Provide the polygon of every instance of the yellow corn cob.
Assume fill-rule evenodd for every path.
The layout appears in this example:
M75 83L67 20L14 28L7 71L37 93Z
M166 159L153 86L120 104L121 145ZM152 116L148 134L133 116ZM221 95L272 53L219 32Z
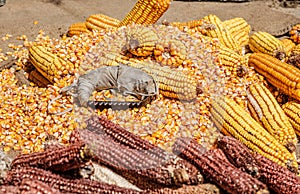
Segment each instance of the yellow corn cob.
M296 134L300 137L300 105L299 103L294 101L290 101L283 105L282 108L288 118L294 129Z
M167 66L163 67L156 63L149 61L140 61L136 59L129 59L129 60L125 58L121 55L117 53L110 52L99 58L99 63L102 64L112 66L116 66L121 64L125 64L132 67L138 68L142 70L152 76L157 83L158 83L159 91L165 97L188 101L195 99L197 96L198 91L197 90L197 84L196 80L189 76L175 69L172 69Z
M85 22L78 22L80 23L75 23L70 26L68 30L68 36L79 35L82 33L89 33L91 32L87 29L86 24Z
M296 24L298 25L293 26L289 33L290 35L290 37L295 43L300 44L300 24Z
M159 18L160 18L169 7L171 0L138 0L134 7L132 9L127 15L119 24L118 27L132 24L134 23L137 24L153 24L157 22Z
M106 15L102 14L93 14L95 15L90 15L86 20L86 25L88 29L92 31L93 30L101 30L111 28L116 28L120 22L118 19L110 17Z
M251 30L251 26L246 22L244 18L236 17L238 18L234 18L227 20L223 21L223 24L232 35L234 39L238 42L241 47L245 47L249 42L249 34Z
M291 52L296 45L291 39L285 38L283 39L281 39L281 41L283 44L283 46L285 50L286 56L289 57L291 53Z
M156 33L148 28L142 28L138 27L140 28L131 28L131 29L127 31L126 38L126 44L122 49L123 52L128 51L134 55L139 56L148 56L152 54L153 54L154 49L159 39Z
M34 83L38 86L41 87L45 87L50 84L52 83L47 79L38 71L36 70L38 69L35 69L33 70L30 72L29 71L29 75L28 79Z
M276 140L287 148L291 152L295 152L296 149L297 139L296 135L292 126L282 109L270 91L261 83L257 83L250 85L247 91L248 105L251 106L250 111L253 115L257 115L256 119Z
M206 35L213 38L218 38L221 44L222 44L240 54L242 53L242 49L238 42L234 39L232 34L230 32L223 24L221 20L215 15L210 14L210 15L204 17L203 19L206 20L215 26L215 28L213 29L207 30L207 31Z
M272 35L266 32L256 32L250 36L249 43L250 50L254 52L267 54L274 57L280 59L278 60L282 60L284 59L286 55L284 47L282 42L278 39Z
M69 71L74 69L74 65L72 63L68 62L65 61L56 55L47 50L45 46L36 45L38 46L32 46L29 50L29 57L30 61L39 72L52 83L54 83L55 78L59 79L61 77L72 73Z
M187 54L187 49L184 44L180 41L176 40L164 40L166 41L162 41L157 44L154 51L155 60L164 66L166 65L174 67L178 67L179 66L186 60Z
M249 60L248 62L249 66L253 66L257 72L264 76L268 82L269 82L274 86L280 89L281 91L295 99L300 100L300 70L297 68L291 65L281 61L269 55L261 53L254 53L250 55Z
M242 55L240 55L231 49L221 44L220 46L219 53L218 57L219 57L221 64L227 68L235 75L237 74L237 70L238 70L240 66L244 66L246 67L248 66L246 61L245 60Z
M240 141L253 151L262 155L279 164L280 165L285 166L291 170L296 172L298 168L295 156L291 153L282 145L270 134L258 123L251 117L249 113L231 99L226 97L224 98L217 98L212 101L212 109L211 107L212 120L221 131L231 135Z
M203 34L206 34L208 29L209 30L214 29L214 25L210 23L207 20L201 19L197 20L193 20L186 22L172 22L167 25L170 25L178 28L182 31L185 31L189 33L192 33L199 32Z

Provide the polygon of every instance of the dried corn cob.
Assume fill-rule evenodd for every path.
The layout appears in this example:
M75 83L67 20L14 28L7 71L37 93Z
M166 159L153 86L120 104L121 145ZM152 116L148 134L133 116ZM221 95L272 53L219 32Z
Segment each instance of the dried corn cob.
M36 45L38 46L32 46L29 50L29 58L31 62L40 73L45 77L52 83L54 83L55 78L59 78L61 76L71 74L70 70L74 69L74 65L70 62L67 62L62 59L56 55L50 52L45 48L47 47Z
M185 185L179 188L171 189L173 188L167 188L146 190L145 193L154 194L192 194L219 194L220 192L218 188L215 185L206 183L208 184L201 184L193 186L187 186Z
M293 128L291 124L273 95L262 83L255 83L251 85L247 88L248 105L252 107L250 110L253 115L257 115L255 118L276 140L287 148L291 152L295 152L297 142L297 138Z
M178 138L173 146L173 152L178 154L182 157L187 159L197 166L196 167L203 173L205 179L210 182L215 184L229 193L262 193L266 194L269 193L265 184L264 184L246 173L235 167L228 161L224 153L219 149L215 149L209 150L204 154L201 145L194 140L190 138Z
M290 37L295 43L300 44L300 24L296 24L298 25L293 26L289 33L290 35Z
M256 161L257 161L260 175L259 181L260 180L266 184L270 190L274 191L275 193L286 194L296 193L300 193L300 178L296 175L285 168L270 160L258 154L254 154Z
M233 38L238 42L241 47L244 47L248 45L249 41L249 34L251 30L251 26L248 24L244 18L236 17L238 18L234 18L227 20L223 21L223 26L225 26L230 33L231 33Z
M297 171L298 167L295 156L291 153L282 145L270 134L258 123L251 117L249 113L244 110L244 109L231 99L226 97L223 99L214 99L212 103L211 113L212 115L212 120L221 131L226 134L229 134L239 140L251 150L260 154L270 159L279 164L288 168L292 171Z
M152 54L156 45L158 41L158 37L156 33L148 28L131 28L131 29L127 31L126 38L126 44L122 49L123 53L124 52L128 51L134 55L139 56L148 56Z
M166 97L171 98L183 100L188 100L186 101L192 100L196 98L198 93L196 80L175 69L172 69L166 66L163 67L156 63L149 61L141 61L134 59L130 59L128 60L118 53L114 53L110 52L99 58L99 62L102 66L103 64L111 66L120 64L125 64L132 67L138 68L142 70L152 76L158 84L160 91L160 93Z
M52 188L57 189L64 193L103 193L126 194L136 194L141 193L137 191L132 189L128 189L100 182L87 179L67 179L60 176L49 171L37 168L29 167L22 168L12 169L8 174L6 178L6 182L13 185L17 185L17 186L21 184L22 180L29 179L43 182L52 186Z
M87 18L85 23L88 30L92 31L93 30L104 30L110 28L116 28L120 22L118 19L110 17L106 15L102 14L93 14L95 15L91 15Z
M27 78L38 86L41 87L48 87L46 86L52 83L46 78L36 69L33 70L29 72L29 77Z
M202 34L206 34L207 32L207 30L211 30L215 28L213 24L210 24L207 20L201 19L197 20L193 20L186 22L177 22L165 23L165 25L170 25L178 28L182 31L187 31L185 32L191 33L200 32Z
M281 39L281 41L283 44L283 46L285 50L286 56L289 57L291 53L291 52L296 45L291 39L285 38L283 39Z
M219 57L221 64L231 71L235 76L236 74L237 76L239 67L243 66L247 67L248 64L247 63L243 57L231 49L221 44L220 46L219 53L218 57Z
M79 35L82 33L90 33L90 32L87 27L85 22L77 22L79 23L75 23L69 26L68 32L67 34L68 36Z
M233 137L227 136L223 136L222 138L218 140L217 144L220 149L224 152L229 161L244 172L246 172L256 178L259 177L258 166L258 165L254 157L248 148L243 144L239 141Z
M264 32L258 31L260 32L256 32L250 36L249 43L250 50L254 52L267 54L276 58L280 60L283 60L286 56L285 50L282 42L278 39L272 35L266 32Z
M229 31L223 24L221 20L215 15L210 14L210 15L204 17L203 19L206 20L215 26L215 28L213 29L207 30L207 31L206 35L213 38L218 38L220 42L220 43L238 53L238 54L242 54L242 49L238 42L234 39L232 34Z
M293 48L289 57L288 56L288 60L287 63L291 64L299 68L300 68L300 44L297 45Z
M266 80L286 94L298 100L300 100L300 70L297 68L291 65L281 61L269 55L261 53L254 53L250 55L248 64L250 65L248 66L254 66L255 70L266 78Z
M170 0L138 0L134 7L132 9L127 15L119 24L118 27L133 24L153 24L157 22L159 18L163 15L166 10L168 9L171 2Z
M42 194L61 194L61 192L57 189L52 188L50 185L37 180L23 179L20 185L20 188L21 194L31 194L35 193Z
M282 108L288 118L294 129L296 134L299 136L300 136L300 105L299 103L294 101L292 101L285 103L282 107Z
M90 158L88 150L83 143L75 144L63 147L59 147L55 149L48 149L42 152L37 152L29 154L22 154L14 159L11 165L12 168L17 168L30 166L31 167L38 167L47 170L59 171L63 172L71 169L80 167L87 162Z

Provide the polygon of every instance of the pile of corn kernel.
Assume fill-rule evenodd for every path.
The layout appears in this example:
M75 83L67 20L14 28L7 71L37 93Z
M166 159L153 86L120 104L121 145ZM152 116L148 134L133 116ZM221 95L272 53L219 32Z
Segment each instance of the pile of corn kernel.
M0 140L5 151L18 150L25 153L39 151L45 148L49 139L54 138L59 143L67 143L71 131L77 127L81 116L78 112L74 111L59 115L52 114L73 107L72 99L69 95L61 98L48 107L49 101L54 98L59 96L59 89L72 83L75 77L82 73L79 69L87 70L91 68L100 67L96 64L86 64L92 59L106 52L115 51L119 52L124 45L126 32L127 26L117 30L96 32L69 37L64 36L60 39L51 39L41 31L34 42L34 44L44 45L53 53L73 63L75 67L73 75L57 78L54 84L45 88L40 88L34 85L18 87L14 75L14 68L0 72L1 89L0 94L3 100L0 104L1 115L0 120ZM253 82L261 81L261 77L256 74L253 69L248 68L248 73L243 77L234 76L218 62L217 40L209 41L199 34L190 35L170 26L151 26L150 28L156 31L160 40L174 39L182 42L187 50L185 60L193 63L185 62L177 68L191 76L195 77L202 88L203 93L199 94L196 100L192 102L183 102L165 98L161 95L145 107L118 111L107 108L103 111L93 110L93 113L106 116L111 120L115 122L152 143L168 149L177 137L188 136L192 137L204 145L210 146L218 136L218 132L210 120L210 100L213 95L220 95L229 96L245 107L246 87ZM30 65L28 57L28 47L33 44L23 35L24 44L20 46L8 45L15 51L0 56L10 55L17 59L18 68L24 68ZM106 91L92 93L97 101L107 95L111 97ZM148 58L138 60L154 60Z

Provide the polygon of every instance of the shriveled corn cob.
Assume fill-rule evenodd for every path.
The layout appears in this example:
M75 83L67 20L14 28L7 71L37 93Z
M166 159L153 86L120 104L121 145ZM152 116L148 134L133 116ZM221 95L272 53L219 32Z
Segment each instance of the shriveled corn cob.
M85 22L77 22L79 23L75 23L69 26L68 33L67 32L68 36L79 35L82 33L89 33L91 32L87 29L86 24Z
M286 115L289 119L289 120L293 127L297 135L300 137L300 103L293 101L292 101L285 103L282 107L282 108Z
M284 113L284 112L270 91L261 83L255 83L251 85L247 88L248 105L252 107L250 110L252 114L257 116L253 117L280 143L286 147L290 152L295 152L296 149L297 139L296 135L292 126L288 119Z
M291 53L291 52L296 45L291 39L285 38L283 39L281 39L281 41L283 44L284 50L285 48L286 56L289 57Z
M260 32L256 32L250 36L249 41L249 46L252 52L253 51L254 52L267 54L274 57L280 59L278 60L282 60L284 59L286 55L284 47L282 42L278 39L272 35L266 32L264 32L258 31Z
M300 44L297 45L293 48L289 57L288 58L287 63L291 64L299 68L300 68Z
M289 33L290 34L290 38L296 43L300 44L300 24L296 24L298 25L293 26Z
M132 9L127 15L119 24L118 27L123 26L135 23L136 24L153 24L157 22L158 20L164 13L169 7L171 0L138 0L137 2Z
M126 44L122 49L123 52L128 51L134 55L139 56L148 56L152 54L156 45L159 40L157 35L154 31L149 29L150 28L131 28L131 29L127 31L126 38Z
M215 26L213 29L208 29L206 35L213 38L218 38L221 44L222 44L240 54L242 53L242 49L238 42L234 39L232 34L231 33L225 26L222 22L216 15L211 14L209 15L204 17L203 19L206 20Z
M55 78L58 78L64 75L66 75L70 74L70 70L74 69L74 65L70 62L66 62L61 58L47 50L47 48L43 46L39 45L35 45L37 46L32 46L29 50L29 58L31 62L40 73L45 77L52 83L54 83Z
M134 59L128 60L121 55L117 53L108 53L98 59L100 64L108 65L112 66L113 65L125 64L132 67L138 68L142 70L152 76L158 84L160 92L163 96L170 98L178 99L186 101L192 100L196 98L198 93L196 80L189 76L175 69L172 69L167 66L163 67L156 63L149 61L141 61Z
M213 99L211 111L212 116L212 120L221 131L222 132L228 135L229 134L239 140L251 150L260 154L281 165L286 167L292 171L298 171L298 165L295 156L291 153L282 145L270 134L258 123L253 119L249 113L231 99L226 97L224 99L220 98Z
M50 84L52 83L46 78L36 69L33 70L29 72L29 77L27 78L38 86L41 87L45 87Z
M93 14L95 15L91 15L87 18L85 23L88 30L92 31L93 30L104 30L110 28L116 28L120 22L118 19L110 17L106 15L102 14Z
M298 100L300 100L300 70L292 65L288 64L277 59L267 54L259 53L254 53L250 55L248 64L250 65L248 66L253 66L257 72L264 76L268 82L269 82L274 86L278 88L283 92L288 95Z
M218 56L222 65L229 69L232 73L236 75L239 67L242 66L247 66L247 62L246 61L243 57L244 56L240 55L231 49L221 44L220 47Z
M249 34L251 30L251 26L248 24L244 18L237 17L227 20L223 21L223 24L228 30L232 35L233 38L238 42L241 47L245 47L249 42Z

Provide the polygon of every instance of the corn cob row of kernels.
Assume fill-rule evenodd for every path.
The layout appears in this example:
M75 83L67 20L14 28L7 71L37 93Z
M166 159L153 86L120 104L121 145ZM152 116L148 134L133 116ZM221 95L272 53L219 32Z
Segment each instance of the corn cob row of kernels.
M282 107L282 108L286 115L289 119L289 120L293 127L297 135L300 136L300 105L299 103L294 101L292 101L285 103Z
M251 26L248 24L244 18L243 18L238 17L223 21L223 24L228 30L232 35L234 39L238 42L241 47L244 47L248 45L249 41L249 34L251 30Z
M298 165L295 156L291 153L282 145L270 134L258 123L253 119L249 113L231 99L226 97L223 99L217 99L213 100L211 109L212 119L221 132L227 135L229 134L239 140L251 150L260 154L279 164L288 168L293 171L298 171Z
M278 39L272 35L266 32L263 32L259 31L252 34L249 39L249 46L252 52L262 53L267 54L276 58L283 60L286 56L285 50L282 42Z
M126 38L126 43L122 49L123 52L129 51L131 53L136 56L141 56L145 57L150 55L153 54L154 49L159 40L157 34L153 31L148 28L143 28L137 27L139 28L131 28L127 31Z
M41 181L36 180L24 179L23 179L19 187L19 189L21 193L22 194L38 193L41 194L61 194L61 192L57 189L50 187L52 186Z
M293 26L289 33L290 35L290 37L295 43L300 44L300 24L296 24L298 25Z
M102 14L93 14L95 15L91 15L87 18L85 23L88 30L92 31L93 30L104 30L110 28L116 28L120 22L118 19L110 17L106 15Z
M206 183L207 184L189 185L183 185L182 187L176 188L167 188L155 189L151 189L145 190L145 193L152 194L192 194L219 194L220 192L218 187L212 184Z
M269 82L274 86L278 88L288 95L295 99L300 100L300 70L297 68L291 65L281 61L267 54L259 53L254 53L250 55L249 60L249 66L253 66L257 72L264 76L268 82Z
M285 48L286 57L289 57L291 53L291 52L296 45L292 40L288 38L283 38L285 39L281 39L281 41L283 44L284 50Z
M159 18L163 15L166 10L168 9L171 2L170 0L138 0L137 2L131 10L127 15L118 25L119 27L122 26L133 24L153 24L157 22Z
M242 49L238 42L234 39L232 34L230 32L225 26L222 22L216 15L211 14L209 15L204 17L203 19L208 21L209 22L214 25L214 28L212 29L207 30L207 33L204 35L206 35L213 38L218 38L220 42L220 43L238 53L238 54L242 54Z
M79 22L77 23L71 24L68 29L67 35L70 36L76 35L80 35L82 33L90 33L90 30L87 28L86 23L87 22Z
M28 80L29 80L37 85L37 86L41 87L45 87L50 84L52 83L45 77L36 69L33 70L29 72Z
M253 115L258 115L254 117L260 124L280 143L284 146L291 152L295 152L296 149L297 139L295 132L291 124L273 95L262 83L257 83L250 85L247 91L248 105L251 106L250 111Z

